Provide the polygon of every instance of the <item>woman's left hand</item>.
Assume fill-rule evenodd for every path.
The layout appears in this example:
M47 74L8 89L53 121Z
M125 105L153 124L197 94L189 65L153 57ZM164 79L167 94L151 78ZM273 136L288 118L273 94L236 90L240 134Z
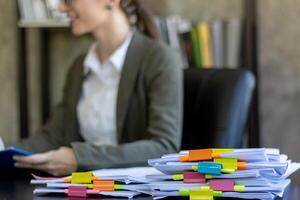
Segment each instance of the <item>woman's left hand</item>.
M15 156L13 157L16 162L14 167L22 168L26 168L35 169L39 170L44 171L55 176L63 176L68 175L77 170L77 163L75 155L73 149L68 147L61 147L61 148L44 153L37 154L29 156Z

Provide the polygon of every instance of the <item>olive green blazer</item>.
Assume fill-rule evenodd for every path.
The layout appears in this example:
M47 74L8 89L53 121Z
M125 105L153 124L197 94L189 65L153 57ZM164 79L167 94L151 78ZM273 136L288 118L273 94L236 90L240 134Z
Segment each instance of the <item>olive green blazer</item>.
M75 153L78 164L78 170L88 170L113 167L121 167L147 164L147 159L158 157L163 154L175 152L180 148L181 139L183 98L182 63L179 54L160 42L152 40L135 30L133 38L128 50L123 69L119 86L117 101L117 124L118 146L102 145L98 146L85 142L81 136L78 122L76 109L81 93L84 78L83 75L83 61L85 56L80 56L72 66L68 73L62 101L57 107L50 120L38 133L28 139L19 142L11 145L31 151L35 153L44 152L64 146L72 147Z

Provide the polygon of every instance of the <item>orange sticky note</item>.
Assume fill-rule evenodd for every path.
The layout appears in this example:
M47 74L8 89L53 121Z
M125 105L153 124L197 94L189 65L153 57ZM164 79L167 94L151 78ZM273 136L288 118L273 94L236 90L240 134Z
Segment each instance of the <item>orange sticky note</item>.
M212 150L210 149L202 149L200 150L190 150L189 153L189 161L200 161L211 160L212 158Z
M183 155L179 156L179 161L182 162L188 162L189 160L189 156L187 155Z
M63 179L65 183L71 183L72 182L72 178L71 177L69 178L65 178Z
M93 189L103 191L114 191L114 187L115 183L113 180L97 180L93 181Z
M245 162L238 162L238 169L241 170L246 170L247 168L247 163Z

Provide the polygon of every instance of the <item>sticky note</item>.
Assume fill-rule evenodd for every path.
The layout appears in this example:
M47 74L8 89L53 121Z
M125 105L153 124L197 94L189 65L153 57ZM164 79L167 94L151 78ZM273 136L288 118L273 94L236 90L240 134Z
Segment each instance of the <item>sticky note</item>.
M233 169L222 169L221 172L227 174L231 174L235 172L235 170Z
M198 170L198 165L193 165L192 168L193 171L197 172Z
M69 178L65 178L63 179L64 183L71 183L72 182L72 178L70 176Z
M123 185L119 185L117 183L114 187L115 190L124 190L124 189Z
M115 189L115 182L111 180L95 180L93 183L93 189L103 191L114 191Z
M234 152L234 149L228 149L222 148L224 149L221 148L219 149L212 149L212 157L215 158L221 158L222 157L222 153L229 153Z
M188 162L189 160L189 156L187 155L183 155L179 156L179 161L182 162Z
M218 179L212 179L214 180L210 180L210 186L213 190L227 192L231 192L235 191L234 188L234 180L230 180Z
M237 192L245 192L246 189L244 185L235 185L234 187L234 191Z
M218 148L216 149L212 149L213 153L229 153L234 152L234 149L224 148Z
M199 150L190 150L189 153L189 160L187 160L191 162L196 161L200 161L211 160L212 158L212 150L210 149L203 149Z
M213 190L203 190L199 189L201 190L190 190L190 200L213 200L214 198L213 194L214 196Z
M205 174L205 178L208 179L212 179L213 177L213 176L209 174Z
M247 169L247 163L245 162L238 162L238 168L239 170L243 170Z
M205 175L203 174L201 174L197 172L185 172L183 173L184 179L184 183L204 183L206 182Z
M210 186L203 186L199 188L202 190L211 190Z
M198 165L198 172L203 174L207 174L220 175L221 173L222 165L217 163L207 162L199 162Z
M176 181L183 180L184 178L183 174L174 174L176 175L172 175L172 179Z
M223 192L221 191L213 191L213 196L216 197L222 197L223 196Z
M93 176L92 172L75 172L73 173L72 174L72 183L77 184L77 183L82 184L87 184L92 182L92 178Z
M186 189L180 189L179 191L179 195L183 197L191 196L190 195L190 191Z
M68 196L71 197L87 197L87 188L84 186L69 186L68 189Z
M91 183L87 184L83 184L84 186L90 189L93 189L93 184Z
M233 158L214 158L214 163L217 163L221 164L223 169L230 169L237 170L238 168L238 160Z

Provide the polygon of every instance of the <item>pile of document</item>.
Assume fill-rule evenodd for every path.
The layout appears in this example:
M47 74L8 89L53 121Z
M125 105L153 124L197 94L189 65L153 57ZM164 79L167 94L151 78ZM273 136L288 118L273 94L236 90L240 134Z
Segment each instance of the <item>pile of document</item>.
M282 197L286 188L290 183L289 176L300 168L300 164L291 162L286 155L280 154L279 149L271 149L262 148L258 149L206 149L183 151L176 154L163 155L161 158L152 159L148 160L149 167L101 170L90 172L73 173L72 176L61 178L47 178L35 176L31 183L34 184L46 184L47 188L38 188L34 190L34 194L39 195L51 193L61 193L73 197L85 197L91 195L102 195L132 198L141 194L153 196L154 199L160 199L166 197L189 197L191 200L204 199L210 200L218 197L232 197L246 199L274 199L277 197Z

